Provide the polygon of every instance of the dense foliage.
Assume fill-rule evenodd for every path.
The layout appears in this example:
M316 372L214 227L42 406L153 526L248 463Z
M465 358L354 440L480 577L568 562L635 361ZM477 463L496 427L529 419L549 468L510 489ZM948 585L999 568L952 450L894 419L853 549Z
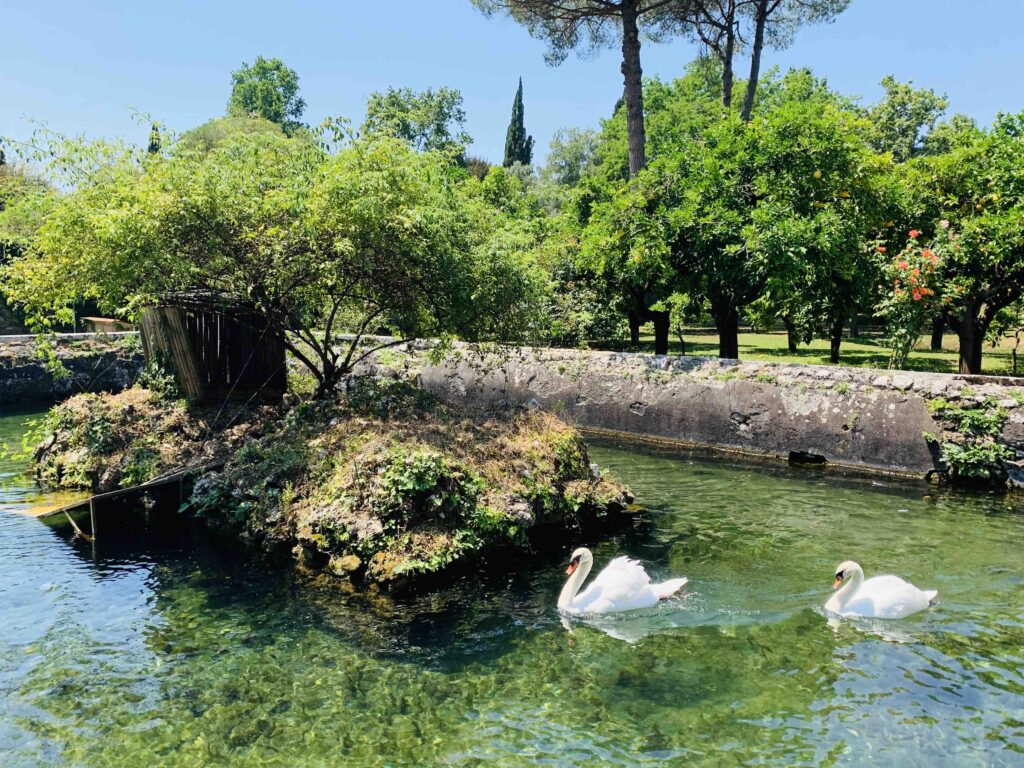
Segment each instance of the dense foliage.
M638 347L642 325L653 324L656 353L666 354L673 333L684 347L687 323L714 323L722 357L737 357L740 325L787 328L790 348L825 337L838 363L845 334L863 321L886 325L892 367L900 367L929 325L934 349L947 326L959 334L961 371L981 372L983 343L1001 330L1020 325L1024 280L1024 115L1003 115L987 130L959 113L945 118L948 100L934 91L886 76L881 100L868 106L836 92L806 69L761 74L755 61L745 82L730 70L739 45L767 49L786 45L803 24L831 20L849 4L844 0L615 1L474 0L483 11L506 13L549 43L551 60L621 42L626 93L597 129L565 129L555 134L544 166L535 168L520 84L501 168L469 155L462 96L456 89L391 89L371 95L358 137L340 120L304 128L297 75L279 60L259 59L235 72L228 113L177 136L153 122L148 147L64 139L41 130L27 145L6 147L30 162L0 165L0 261L5 261L2 290L38 328L67 323L83 302L130 317L168 292L202 287L245 298L267 314L270 326L319 375L321 392L330 391L368 349L359 340L380 333L402 339L430 336L580 345L629 338ZM640 80L639 32L664 41L679 33L696 37L715 55L698 59L675 81Z
M305 102L299 95L299 77L294 70L286 66L280 58L267 59L259 55L253 64L244 63L240 68L232 73L232 90L227 111L230 117L258 117L278 124L287 131L292 131L301 125L300 121L305 108Z
M168 292L202 287L247 299L268 317L268 332L281 334L288 348L314 371L324 394L368 352L359 345L364 333L390 333L398 339L455 334L471 339L513 339L530 332L543 281L515 246L519 236L514 218L490 205L486 184L468 178L445 154L418 152L401 140L378 136L346 142L332 151L306 138L245 132L232 134L208 150L184 150L161 157L127 147L64 142L50 147L70 166L88 171L42 220L30 251L6 269L7 292L41 326L66 317L76 300L92 297L106 310L130 317ZM337 334L346 331L354 335L343 341Z

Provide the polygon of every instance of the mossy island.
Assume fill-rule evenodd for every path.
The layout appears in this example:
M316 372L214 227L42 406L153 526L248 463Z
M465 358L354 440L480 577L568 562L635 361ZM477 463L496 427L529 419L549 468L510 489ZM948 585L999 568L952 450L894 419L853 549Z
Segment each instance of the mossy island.
M56 406L37 428L36 471L42 485L52 488L109 491L144 483L183 466L210 467L189 483L181 510L227 538L277 553L291 553L300 566L327 571L354 582L400 587L429 583L430 577L495 551L530 551L539 544L574 540L580 534L621 521L633 498L626 488L591 463L579 432L555 416L538 410L455 408L408 384L376 378L353 378L336 398L313 400L288 399L281 405L202 407L139 386L117 394L84 394Z

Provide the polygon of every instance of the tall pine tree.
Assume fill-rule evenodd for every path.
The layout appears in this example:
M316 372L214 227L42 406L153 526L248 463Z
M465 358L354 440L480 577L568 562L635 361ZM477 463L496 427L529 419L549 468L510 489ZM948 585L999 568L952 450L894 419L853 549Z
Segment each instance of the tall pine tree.
M532 136L528 136L525 129L523 99L523 87L521 77L513 104L511 120L507 134L503 166L509 167L516 163L529 166L532 162L532 153L534 142Z

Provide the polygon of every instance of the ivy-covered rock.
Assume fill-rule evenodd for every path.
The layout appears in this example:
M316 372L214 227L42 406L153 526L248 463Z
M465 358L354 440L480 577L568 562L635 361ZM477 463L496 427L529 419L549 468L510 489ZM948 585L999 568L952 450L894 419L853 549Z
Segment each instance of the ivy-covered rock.
M530 534L544 525L571 531L624 508L631 500L627 490L591 467L584 442L575 430L552 415L534 411L493 412L467 411L447 406L406 385L362 379L341 402L298 406L275 430L240 450L221 473L207 477L196 486L191 503L194 512L215 525L238 528L245 535L271 545L293 544L296 555L307 562L326 563L330 571L386 584L437 571L494 546L527 547Z
M528 548L542 529L569 542L579 530L624 509L632 499L627 490L592 466L579 433L551 414L529 410L468 410L446 405L409 385L366 378L351 381L348 392L333 402L313 401L289 409L255 408L230 421L220 408L204 411L139 388L116 395L82 395L56 407L38 428L43 438L37 453L37 472L48 486L105 490L138 484L185 464L199 465L225 458L223 470L205 473L195 483L187 506L194 515L222 533L271 549L291 551L303 562L349 578L392 584L439 571L495 547Z

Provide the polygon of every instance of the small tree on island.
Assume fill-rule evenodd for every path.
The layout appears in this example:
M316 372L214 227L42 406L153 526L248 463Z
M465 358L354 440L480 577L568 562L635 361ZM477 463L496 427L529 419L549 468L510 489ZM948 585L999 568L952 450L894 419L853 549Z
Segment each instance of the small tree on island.
M511 119L507 132L503 165L509 167L517 163L526 166L532 165L532 159L534 142L533 137L528 135L525 128L522 79L520 78L513 104Z
M378 136L350 141L333 153L312 139L260 133L231 135L210 150L174 152L145 161L145 152L129 147L63 141L48 148L64 165L93 164L42 223L29 252L6 267L2 276L12 298L27 309L38 327L64 316L79 298L93 298L105 309L130 318L168 292L202 287L245 299L268 320L267 332L280 335L289 351L317 378L317 396L330 395L343 377L374 351L414 338L517 339L537 325L532 317L543 282L528 260L507 244L506 216L488 205L475 179L468 179L443 153L417 152L402 140ZM393 340L365 344L367 334L392 334Z

